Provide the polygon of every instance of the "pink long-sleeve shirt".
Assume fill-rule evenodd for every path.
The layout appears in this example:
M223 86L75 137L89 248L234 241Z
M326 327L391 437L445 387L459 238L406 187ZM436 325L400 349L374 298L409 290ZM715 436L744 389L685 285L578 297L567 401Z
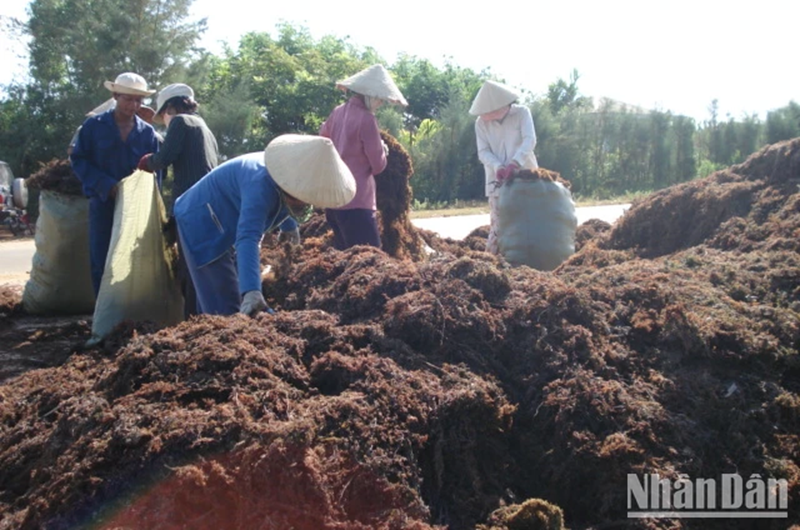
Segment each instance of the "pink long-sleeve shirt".
M340 156L354 176L357 186L356 195L352 201L339 209L376 209L376 188L374 175L381 173L386 167L387 161L383 148L377 121L375 117L366 107L361 99L354 96L345 103L335 108L321 127L320 135L331 139Z

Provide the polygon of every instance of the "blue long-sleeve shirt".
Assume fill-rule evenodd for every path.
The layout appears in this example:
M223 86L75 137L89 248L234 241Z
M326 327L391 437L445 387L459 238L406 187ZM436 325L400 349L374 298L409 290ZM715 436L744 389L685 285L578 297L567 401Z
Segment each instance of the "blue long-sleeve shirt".
M201 267L219 258L231 247L235 246L240 293L261 289L261 280L259 254L260 243L265 232L276 227L289 217L289 212L281 199L279 188L267 171L263 151L243 155L229 160L212 170L175 201L174 214L180 230L185 252L190 253L195 264Z
M128 135L127 139L123 142L117 125L114 120L114 109L86 119L80 129L77 141L70 156L70 160L74 171L82 183L85 196L106 201L110 191L118 182L134 172L141 157L146 154L158 152L159 142L153 127L135 116L135 125ZM161 177L159 172L157 176L159 189L161 185Z

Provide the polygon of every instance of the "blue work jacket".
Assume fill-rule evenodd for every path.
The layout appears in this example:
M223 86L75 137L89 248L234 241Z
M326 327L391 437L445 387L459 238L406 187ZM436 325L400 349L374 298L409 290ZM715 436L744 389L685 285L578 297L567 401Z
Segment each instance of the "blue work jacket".
M106 202L110 190L122 179L129 176L135 171L140 158L146 154L158 152L159 142L154 128L136 116L135 125L124 143L120 135L119 129L115 122L113 109L86 119L80 129L77 140L70 157L72 168L82 183L84 195L90 198L96 198ZM161 186L161 173L159 171L156 175L159 190Z
M177 199L174 206L174 214L180 230L185 252L189 253L197 267L201 267L219 258L232 247L235 247L240 293L261 289L261 276L259 254L260 244L264 233L278 226L289 217L289 212L283 202L277 185L269 174L265 165L263 152L256 152L234 158L213 169Z

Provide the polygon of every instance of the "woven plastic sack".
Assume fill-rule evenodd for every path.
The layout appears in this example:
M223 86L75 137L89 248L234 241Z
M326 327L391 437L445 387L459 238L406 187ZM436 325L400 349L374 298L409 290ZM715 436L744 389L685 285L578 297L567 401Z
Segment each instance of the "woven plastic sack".
M166 211L152 172L137 171L119 182L110 246L94 313L91 343L100 341L118 324L125 320L155 322L164 325L175 325L183 319L183 302L178 283L175 278L172 255L165 242L163 227L166 222Z
M39 315L52 314L89 314L93 312L95 299L91 276L89 246L89 200L83 196L68 195L49 190L42 190L39 201L39 215L36 223L35 248L30 275L23 292L22 301L24 310L29 314Z
M496 232L499 251L511 265L525 265L543 271L549 271L554 269L575 252L575 235L577 227L577 218L574 204L570 191L560 183L551 181L515 179L500 187Z

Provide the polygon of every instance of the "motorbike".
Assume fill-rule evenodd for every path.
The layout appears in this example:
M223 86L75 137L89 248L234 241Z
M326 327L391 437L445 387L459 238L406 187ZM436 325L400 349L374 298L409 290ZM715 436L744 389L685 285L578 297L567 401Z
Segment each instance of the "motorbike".
M26 210L18 208L14 205L11 195L6 195L0 192L0 198L2 198L2 203L0 206L0 224L7 227L15 237L26 235L34 235L35 227L31 222L30 217Z

